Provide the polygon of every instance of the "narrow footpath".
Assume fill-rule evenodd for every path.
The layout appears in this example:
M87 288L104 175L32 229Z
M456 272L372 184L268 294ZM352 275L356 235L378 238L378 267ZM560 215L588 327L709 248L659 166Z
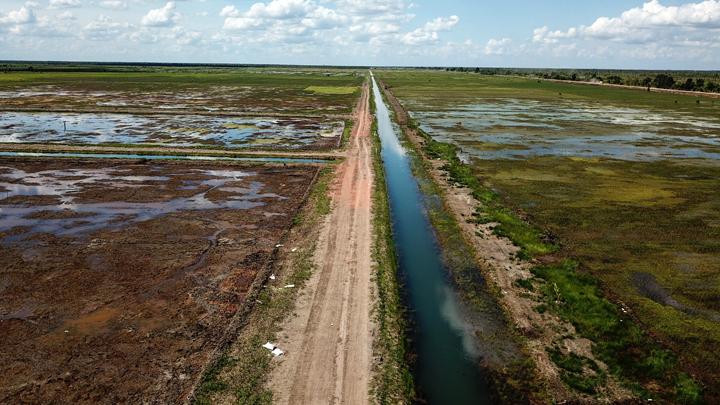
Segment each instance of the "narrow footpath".
M274 402L281 404L361 404L369 402L369 391L372 368L372 349L374 328L371 313L375 293L372 278L372 196L374 176L372 165L371 114L369 110L369 88L365 84L355 115L356 124L351 137L346 159L339 165L332 187L332 211L323 225L315 256L316 269L296 303L295 314L282 326L278 345L287 351L273 371L269 386L274 394Z

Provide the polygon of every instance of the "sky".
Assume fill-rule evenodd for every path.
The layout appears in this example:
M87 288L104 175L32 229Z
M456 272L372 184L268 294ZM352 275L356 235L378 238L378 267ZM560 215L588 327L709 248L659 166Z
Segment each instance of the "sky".
M720 0L604 0L600 1L554 0L267 0L263 2L230 0L0 0L0 60L31 60L287 64L389 66L476 66L566 68L668 69L697 69L720 70Z

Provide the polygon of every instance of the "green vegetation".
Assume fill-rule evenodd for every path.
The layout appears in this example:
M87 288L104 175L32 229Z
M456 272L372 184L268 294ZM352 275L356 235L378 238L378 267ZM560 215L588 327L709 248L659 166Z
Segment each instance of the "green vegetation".
M405 103L406 107L414 111L445 111L457 106L479 102L479 96L483 99L511 99L532 100L546 102L560 101L571 102L580 101L591 104L603 103L614 106L639 107L659 111L685 112L702 116L717 117L720 113L720 101L708 98L700 98L700 104L697 96L689 95L648 92L642 89L628 89L530 79L522 77L490 76L438 71L382 71L382 79L391 89L395 95Z
M523 349L521 343L521 338L509 326L504 312L498 308L493 293L484 279L474 255L468 254L471 250L457 221L444 204L443 190L432 179L427 162L421 158L413 144L404 135L409 125L401 125L401 140L410 157L411 168L421 190L429 218L441 248L442 258L449 271L455 285L462 296L477 312L482 314L483 322L482 331L476 331L477 337L488 351L493 353L496 360L485 364L484 372L489 378L493 397L501 403L525 403L532 400L541 401L545 394L545 387L536 381L535 366Z
M231 347L225 351L205 373L194 399L195 404L207 404L216 403L218 397L231 398L233 402L241 404L272 404L272 394L265 386L271 363L271 355L260 346L267 341L274 341L280 324L293 309L298 289L288 289L263 288L254 299L256 300L250 320ZM318 228L322 218L330 212L330 199L328 189L333 173L332 168L324 168L321 172L308 198L307 207L294 219L294 226L306 233ZM284 275L283 282L301 287L310 277L314 269L313 258L316 243L312 243L307 246L300 247L295 254L296 258L289 274Z
M306 91L311 92L318 94L323 94L342 95L353 94L357 92L358 88L354 86L311 86L305 89Z
M570 156L549 156L509 159L475 159L468 165L457 159L458 146L436 141L420 130L425 139L424 152L430 158L441 159L451 181L470 188L479 202L477 221L498 223L494 232L507 237L522 249L521 259L536 258L545 264L534 269L532 280L522 280L521 288L539 293L543 302L536 310L551 312L574 325L579 335L593 341L593 355L610 367L597 373L589 359L576 358L562 351L550 355L563 372L563 380L574 389L591 394L604 383L603 373L611 373L640 395L679 403L716 402L720 394L714 382L720 380L720 308L717 304L720 293L720 201L716 198L720 183L720 164L712 159L621 160ZM720 112L720 103L685 96L531 80L514 77L490 77L442 72L385 72L381 76L405 103L418 111L447 111L488 98L532 99L548 104L556 100L646 108L655 113L680 111L698 117L716 117ZM545 142L546 131L535 130L538 142ZM499 144L478 150L499 150L504 146ZM452 140L454 134L449 130L442 134ZM464 143L472 133L462 133Z
M392 234L390 211L383 166L380 154L381 146L377 131L377 123L373 122L372 134L373 140L373 167L375 174L375 181L373 193L373 229L374 233L373 256L375 263L375 280L377 287L378 297L375 315L378 331L374 351L383 359L377 365L372 386L374 399L379 404L410 404L415 397L414 382L408 366L409 351L405 332L407 328L405 317L405 311L400 294L400 287L397 272L397 261Z
M498 199L498 195L481 184L480 180L474 174L471 167L462 163L457 154L459 148L452 144L435 141L427 134L418 128L416 122L412 121L408 125L415 129L419 135L425 139L424 150L428 157L434 159L442 159L445 163L443 168L448 174L452 182L470 189L477 200L483 203L477 208L476 219L479 223L493 223L498 224L492 229L497 235L507 237L512 240L521 248L519 255L525 259L554 252L558 249L557 245L548 241L552 238L521 219L512 211L504 207L503 203Z
M229 108L255 111L259 108L278 110L284 113L348 113L352 111L363 76L353 71L342 71L331 74L318 70L273 71L262 69L235 68L217 69L175 69L171 70L127 70L91 72L86 71L10 72L0 75L0 91L16 91L53 86L53 92L60 93L46 99L16 100L5 106L17 106L37 108L112 109L117 107L96 105L94 97L81 97L83 92L122 92L120 99L126 94L156 94L160 100L155 102L162 104L165 97L167 103L186 103L188 100L176 99L175 94L182 92L200 92L216 105L225 105ZM80 96L73 96L62 92L80 93Z
M716 71L645 71L635 70L559 69L554 70L540 69L475 68L449 68L445 71L478 73L485 75L509 75L533 77L556 80L579 81L601 81L612 84L648 87L650 86L658 88L705 92L720 92L720 72Z

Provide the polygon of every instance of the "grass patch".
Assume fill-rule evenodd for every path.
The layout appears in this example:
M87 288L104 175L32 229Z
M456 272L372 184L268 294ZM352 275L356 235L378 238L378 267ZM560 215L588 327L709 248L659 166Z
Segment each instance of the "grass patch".
M480 223L493 223L497 224L493 229L495 234L508 238L520 248L519 257L526 259L555 252L559 249L558 244L550 241L552 237L523 220L514 212L505 207L496 193L485 187L474 173L472 167L463 163L458 156L459 148L454 145L437 141L418 127L417 123L411 120L408 126L416 131L424 140L424 151L427 157L434 159L441 159L444 163L443 168L448 174L451 181L456 184L469 188L476 199L483 203L476 209L476 220Z
M305 91L312 92L318 94L343 95L354 94L358 89L357 87L345 86L310 86L305 89Z
M617 306L604 298L596 281L591 277L577 271L577 263L569 259L557 264L538 266L532 269L533 275L543 282L539 288L547 308L574 326L578 334L593 341L593 353L609 367L612 372L628 382L637 381L644 386L653 386L666 387L675 385L674 392L657 391L653 393L646 392L641 386L634 386L637 393L643 397L680 400L692 397L692 393L697 393L696 403L700 398L701 388L699 384L678 370L676 357L673 353L652 342L639 327L628 317L621 315ZM594 393L594 388L603 380L582 378L580 367L586 366L574 355L561 355L556 352L550 352L552 358L558 366L569 373L567 383L572 387L587 393ZM595 365L594 371L598 372Z

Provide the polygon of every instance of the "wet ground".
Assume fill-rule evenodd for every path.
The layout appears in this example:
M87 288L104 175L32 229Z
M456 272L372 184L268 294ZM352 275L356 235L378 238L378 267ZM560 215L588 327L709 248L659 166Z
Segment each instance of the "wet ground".
M491 99L480 102L455 106L430 112L421 104L409 103L417 109L412 115L421 123L421 128L438 140L452 142L462 147L467 156L483 159L519 159L536 156L562 156L601 157L628 160L653 160L671 158L701 158L720 159L720 120L708 116L700 118L677 112L659 112L641 108L615 107L605 104L581 102L548 102L514 99Z
M175 147L194 147L201 146L231 148L311 149L325 149L337 146L344 129L344 122L302 118L237 118L191 115L139 115L117 114L2 112L0 116L0 143L49 143L101 145L106 144L148 144Z
M142 80L123 82L114 82L110 81L100 82L77 80L59 84L20 84L0 89L0 106L4 108L14 108L49 109L58 108L101 109L110 112L116 109L143 109L161 111L198 111L234 113L243 112L288 112L301 110L326 113L349 113L349 108L345 103L293 88L285 87L274 87L267 84L193 86L186 82L179 85L175 83L147 83Z
M243 304L245 296L258 271L266 265L276 244L290 225L317 168L302 166L278 167L223 163L167 162L120 160L61 160L0 158L0 296L0 342L1 402L142 402L150 398L158 402L179 402L186 395Z

